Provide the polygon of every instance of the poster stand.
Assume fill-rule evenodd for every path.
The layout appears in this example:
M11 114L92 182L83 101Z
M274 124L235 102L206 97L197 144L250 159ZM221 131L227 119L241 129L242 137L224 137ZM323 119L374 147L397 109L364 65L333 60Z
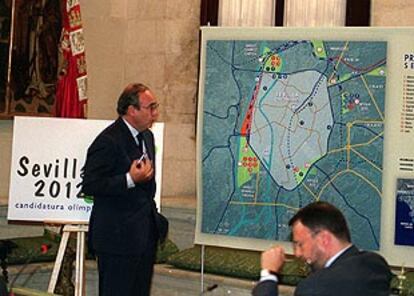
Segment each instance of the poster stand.
M89 230L87 225L93 205L89 202L80 197L82 181L82 168L86 160L86 152L91 143L101 131L114 122L110 120L94 120L88 119L31 117L15 116L13 124L13 138L8 209L7 214L7 220L16 221L30 221L63 227L62 236L48 288L49 292L55 290L59 273L62 268L63 260L71 232L77 233L75 295L84 296L86 278L84 274L85 246L85 233ZM162 161L164 129L164 123L156 123L152 128L156 144L156 160L157 172L156 176L157 190L155 194L155 201L159 209L160 204L162 181ZM67 149L67 147L74 147L77 149ZM30 137L26 137L29 132Z
M201 278L200 295L203 295L205 291L204 290L204 269L205 251L205 246L203 243L201 246Z
M68 243L70 235L73 231L77 234L76 253L75 278L75 296L82 296L86 295L85 292L84 273L85 251L85 234L88 230L88 224L66 224L63 228L63 232L62 237L54 266L48 288L48 293L53 293L55 289L57 282L60 270L62 266L63 259Z

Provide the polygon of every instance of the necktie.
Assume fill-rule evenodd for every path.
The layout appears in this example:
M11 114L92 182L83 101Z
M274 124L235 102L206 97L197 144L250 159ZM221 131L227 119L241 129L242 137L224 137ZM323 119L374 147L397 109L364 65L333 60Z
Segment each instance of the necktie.
M140 154L143 154L143 138L142 133L139 133L136 137L137 139L138 147Z

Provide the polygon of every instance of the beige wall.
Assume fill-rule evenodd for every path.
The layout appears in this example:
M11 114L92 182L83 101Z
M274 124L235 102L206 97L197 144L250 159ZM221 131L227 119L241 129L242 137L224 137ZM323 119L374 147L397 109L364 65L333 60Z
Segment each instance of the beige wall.
M0 120L0 204L3 204L7 202L7 198L10 178L10 166L12 139L12 120Z
M90 92L89 118L114 118L116 99L125 85L131 82L142 82L151 86L161 103L160 121L166 122L162 195L195 195L195 119L198 66L199 26L200 1L188 0L142 0L138 1L134 0L89 0L82 2L82 14L84 22Z
M414 26L414 0L371 0L372 5L371 10L371 26Z
M89 0L81 2L82 17L84 22L84 28L88 69L89 98L88 117L92 119L116 119L115 105L120 92L129 82L142 82L150 86L158 97L161 104L161 112L160 121L166 122L164 146L163 184L162 195L195 195L195 124L197 80L198 72L199 20L200 0ZM0 204L8 201L12 132L12 120L0 121Z

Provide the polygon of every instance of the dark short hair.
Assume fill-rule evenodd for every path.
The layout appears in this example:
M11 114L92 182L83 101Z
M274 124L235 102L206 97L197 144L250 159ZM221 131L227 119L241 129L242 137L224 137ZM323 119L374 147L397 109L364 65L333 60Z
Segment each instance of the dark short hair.
M289 222L289 226L293 226L297 222L301 222L304 226L308 227L311 231L316 232L323 230L326 230L333 234L335 237L342 241L351 242L351 238L348 226L345 218L341 211L331 204L323 201L319 201L310 204L306 206L301 209L291 218Z
M132 105L138 109L140 109L140 104L139 95L147 90L149 90L149 88L143 84L139 83L132 83L134 84L129 84L123 91L120 96L117 103L117 113L120 115L124 115L127 113L128 107Z

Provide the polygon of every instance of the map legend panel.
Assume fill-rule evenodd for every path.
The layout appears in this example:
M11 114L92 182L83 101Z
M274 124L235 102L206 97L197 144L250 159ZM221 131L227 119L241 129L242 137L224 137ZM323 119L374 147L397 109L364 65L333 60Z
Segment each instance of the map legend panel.
M411 133L414 126L414 74L412 75L404 75L403 84L403 100L401 116L400 127L400 133Z
M413 158L403 157L401 158L399 158L399 169L400 171L404 171L413 172L414 170L414 160Z

